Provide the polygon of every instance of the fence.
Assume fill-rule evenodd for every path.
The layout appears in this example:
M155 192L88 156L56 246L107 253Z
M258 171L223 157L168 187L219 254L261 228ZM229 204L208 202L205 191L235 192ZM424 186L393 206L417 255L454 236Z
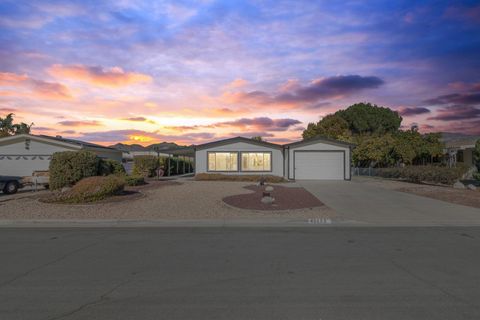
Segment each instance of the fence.
M378 171L377 168L367 167L368 168L356 167L352 167L351 170L352 176L376 176Z

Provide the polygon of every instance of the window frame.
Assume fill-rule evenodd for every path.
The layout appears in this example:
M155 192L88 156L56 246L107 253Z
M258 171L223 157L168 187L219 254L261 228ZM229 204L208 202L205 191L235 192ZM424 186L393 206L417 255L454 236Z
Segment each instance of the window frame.
M216 151L207 151L206 160L207 172L219 173L231 173L238 172L240 171L240 167L239 152L237 151L227 151L220 150ZM237 156L237 169L235 170L210 170L209 165L209 155L213 153L214 154L219 153L223 153L236 154Z
M240 172L254 173L258 173L273 172L273 151L241 151L240 150L238 160L239 158L239 168ZM243 169L242 156L244 154L248 154L251 153L259 153L266 154L266 153L270 154L270 170L245 170Z

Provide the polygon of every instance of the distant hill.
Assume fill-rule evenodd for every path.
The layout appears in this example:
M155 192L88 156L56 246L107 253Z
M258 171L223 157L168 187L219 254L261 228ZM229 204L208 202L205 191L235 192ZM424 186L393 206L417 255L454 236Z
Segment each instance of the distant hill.
M123 151L147 151L154 150L157 146L158 150L161 150L175 149L177 148L184 147L179 145L175 143L165 142L160 142L162 143L152 144L147 146L143 146L138 144L133 144L129 145L129 144L118 143L109 147L114 148Z

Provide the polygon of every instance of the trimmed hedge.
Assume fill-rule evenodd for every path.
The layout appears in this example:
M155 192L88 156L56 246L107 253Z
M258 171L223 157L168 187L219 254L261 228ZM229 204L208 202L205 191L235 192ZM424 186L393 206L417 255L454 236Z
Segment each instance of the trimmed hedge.
M93 152L81 150L83 151L73 151L57 152L53 154L49 167L49 178L50 180L49 185L52 190L59 189L66 186L71 186L85 177L97 176L99 170L100 160Z
M100 159L99 171L99 175L121 174L126 174L126 173L125 169L121 163L115 160L111 159Z
M135 175L139 175L145 177L152 177L156 175L156 171L159 167L159 162L157 157L152 155L146 155L144 156L136 156L134 157L134 161L133 174Z
M131 186L145 185L145 180L143 176L133 175L129 176L126 176L124 177L126 185Z
M84 203L102 200L108 197L119 194L124 190L125 182L123 178L119 176L112 175L108 176L99 176L89 177L81 180L73 186L71 190L63 193L57 193L51 198L46 201L48 202L73 203Z
M438 183L443 184L451 185L460 179L467 172L468 168L463 166L459 166L452 168L437 166L405 166L407 167L385 168L381 168L377 169L377 175L386 178L399 179L417 183L422 182Z

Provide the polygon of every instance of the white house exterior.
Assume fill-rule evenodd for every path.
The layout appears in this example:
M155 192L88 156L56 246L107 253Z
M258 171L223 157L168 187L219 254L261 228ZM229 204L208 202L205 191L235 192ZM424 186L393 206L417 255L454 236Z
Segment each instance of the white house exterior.
M217 173L233 175L249 175L253 174L278 176L293 180L350 180L350 165L352 144L323 138L316 138L297 142L285 145L281 145L239 137L223 140L200 145L195 147L195 173Z
M5 176L31 176L34 171L47 171L49 166L52 155L56 152L85 150L92 151L100 157L121 161L122 159L122 152L118 150L90 143L58 137L42 136L23 134L0 138L0 175Z

